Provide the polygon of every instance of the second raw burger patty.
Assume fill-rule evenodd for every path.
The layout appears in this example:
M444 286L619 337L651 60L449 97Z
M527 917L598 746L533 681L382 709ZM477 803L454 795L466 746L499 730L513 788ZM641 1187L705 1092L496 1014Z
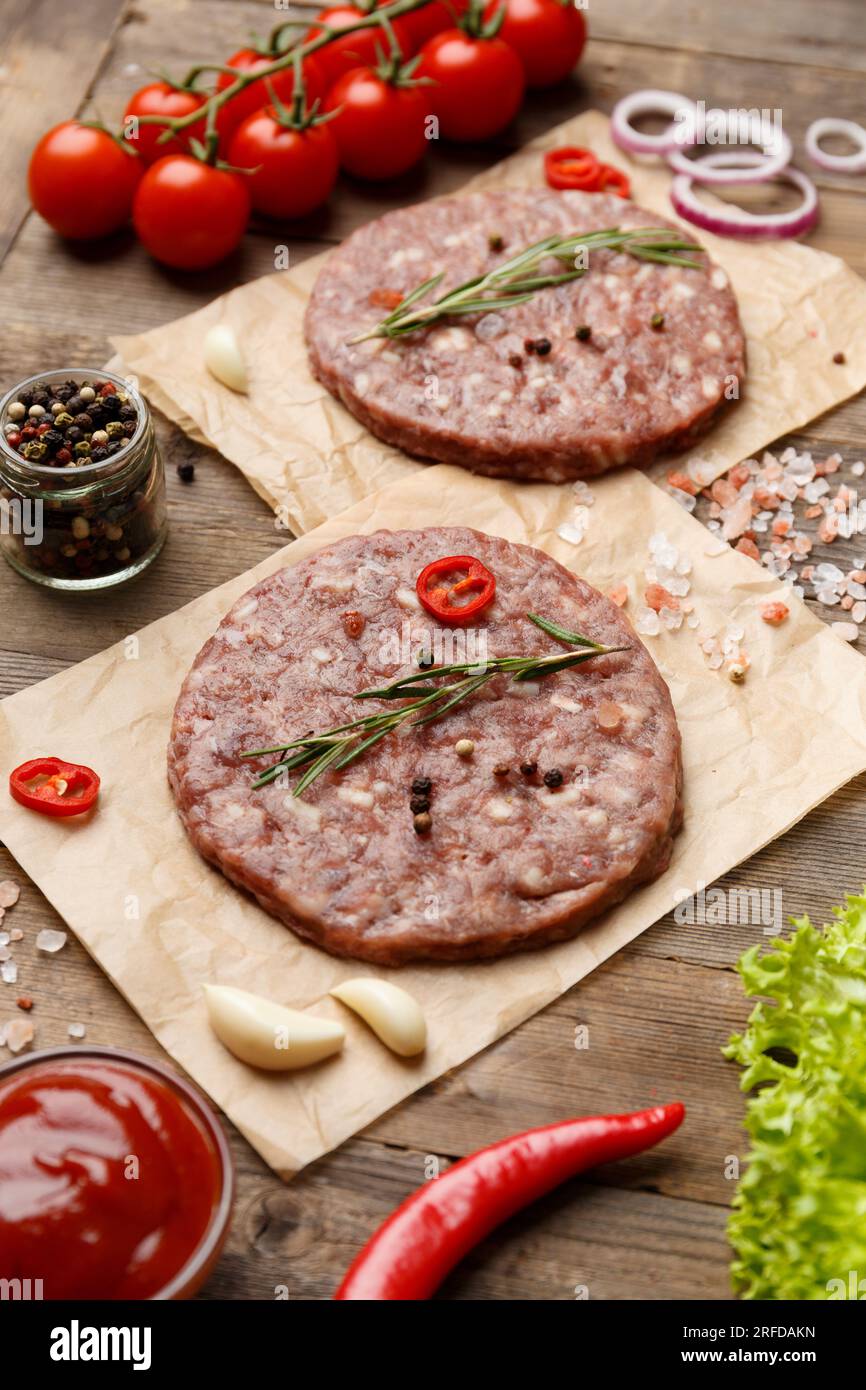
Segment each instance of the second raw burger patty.
M415 959L461 960L494 956L571 937L587 921L666 868L681 815L680 737L668 690L646 649L613 603L540 551L461 527L352 536L267 579L238 601L198 657L177 700L169 752L170 780L183 822L197 850L296 932L334 953L392 966ZM490 656L548 654L564 648L525 619L532 610L605 644L628 647L530 685L514 686L501 675L435 723L390 734L339 774L327 770L298 800L276 783L254 791L253 776L275 760L242 761L241 752L285 743L386 707L381 701L359 705L351 695L417 669L415 657L445 630L417 606L414 580L428 562L451 553L476 556L497 576L497 595L480 621ZM429 777L432 828L420 836L413 827L412 782ZM364 618L361 635L348 636L344 619L347 610ZM542 774L557 768L563 776L558 790L545 786ZM475 741L471 758L455 753L458 739ZM526 776L519 767L533 762L538 772Z
M490 475L558 481L596 475L621 464L646 464L661 452L689 447L707 428L745 373L744 340L736 302L725 272L701 254L702 269L664 266L605 250L590 252L588 275L567 285L543 289L522 305L480 315L455 317L398 340L375 339L352 346L348 341L385 318L396 300L436 273L444 274L435 296L489 270L545 236L611 228L673 226L663 218L613 196L536 189L475 193L394 211L359 229L329 257L317 280L306 312L305 331L313 373L374 435L412 454ZM526 353L526 340L548 339L549 354ZM585 342L574 337L580 325L592 330ZM661 313L664 325L654 330L651 319Z

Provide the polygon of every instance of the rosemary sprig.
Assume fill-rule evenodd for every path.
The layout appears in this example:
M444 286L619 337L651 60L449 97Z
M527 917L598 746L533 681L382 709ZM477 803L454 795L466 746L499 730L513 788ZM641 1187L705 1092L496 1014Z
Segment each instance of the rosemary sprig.
M535 243L482 276L473 278L429 303L418 308L418 301L438 288L445 272L434 275L412 290L391 313L372 329L360 333L349 341L353 345L375 337L396 338L414 332L448 316L497 310L525 303L540 289L558 285L580 278L587 273L588 265L581 262L593 250L607 249L628 254L638 259L698 269L701 263L679 255L684 251L700 251L700 247L665 228L622 229L614 228L566 236L552 235ZM558 274L536 274L539 264L552 257L570 268Z
M526 617L550 636L580 649L529 657L495 657L485 661L452 663L399 677L388 685L355 693L353 699L408 700L399 709L377 712L317 734L313 732L287 744L244 752L240 757L252 759L278 754L283 756L256 777L252 787L256 790L297 769L305 769L292 791L297 798L330 767L341 771L384 737L405 723L420 727L440 718L498 674L508 674L514 683L540 679L597 657L627 649L619 647L607 647L531 612ZM457 676L461 678L441 685L428 684L432 679Z

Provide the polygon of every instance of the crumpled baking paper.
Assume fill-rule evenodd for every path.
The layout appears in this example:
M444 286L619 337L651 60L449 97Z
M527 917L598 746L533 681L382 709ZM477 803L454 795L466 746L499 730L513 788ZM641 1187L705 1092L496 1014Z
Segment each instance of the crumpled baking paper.
M144 391L162 411L200 441L210 443L239 468L294 534L304 533L387 484L407 478L425 466L375 438L310 375L301 329L306 300L328 253L236 289L193 314L142 335L114 339L126 371L136 374ZM656 462L649 475L661 481L672 468L692 467L699 482L707 482L866 386L866 283L840 259L792 241L749 242L717 237L689 228L733 281L747 338L748 366L744 394L692 453ZM542 152L563 144L589 145L603 158L629 171L635 202L676 221L669 199L670 175L658 161L633 161L610 142L608 118L590 111L554 129L468 183L466 188L535 186L543 182ZM221 321L233 326L250 369L250 396L238 396L214 380L204 368L203 341L208 328ZM846 356L843 365L831 361L838 351Z
M395 485L362 501L253 569L97 656L0 703L0 769L5 771L44 751L94 767L104 779L99 809L82 823L51 821L0 795L0 837L174 1059L205 1089L277 1172L287 1177L364 1127L422 1085L470 1057L550 1002L686 897L744 860L866 766L866 688L863 660L754 562L723 544L645 477L629 469L596 482L586 540L577 548L556 535L574 509L571 486L499 483L441 465L413 471ZM377 973L370 965L337 960L297 938L203 861L185 838L166 783L165 752L174 701L193 658L235 600L261 578L338 538L357 532L467 523L487 532L539 546L604 590L627 581L632 614L643 600L649 536L660 530L693 561L691 596L703 630L714 635L730 623L743 627L752 669L741 687L707 667L694 630L686 628L646 640L672 692L684 742L686 817L669 870L570 942L495 962L411 966L389 973L419 1000L429 1024L429 1048L420 1060L398 1060L355 1017L327 996L332 985L353 975ZM204 982L228 983L345 1023L348 1041L342 1055L295 1074L262 1074L233 1059L208 1028L202 993ZM791 602L791 617L777 630L760 620L757 604L777 596Z

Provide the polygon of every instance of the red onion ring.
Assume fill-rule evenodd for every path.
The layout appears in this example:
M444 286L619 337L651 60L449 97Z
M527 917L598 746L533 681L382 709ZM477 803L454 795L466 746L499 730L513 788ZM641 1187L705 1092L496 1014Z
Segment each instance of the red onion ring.
M866 170L866 128L853 121L828 117L815 120L809 127L805 135L804 146L807 154L816 165L830 171L856 173ZM821 150L819 142L825 135L837 134L845 136L860 147L859 151L846 155L834 155Z
M790 162L793 152L791 141L784 132L761 118L761 132L754 142L761 144L763 152L757 162L742 160L739 167L723 168L714 166L708 156L701 156L693 160L687 159L680 149L669 152L666 157L671 168L676 172L703 183L720 185L758 183L781 174Z
M617 103L611 115L611 134L614 141L619 147L631 153L652 154L664 154L682 144L692 144L694 137L696 104L683 95L666 90L648 89L631 93ZM660 112L674 116L686 113L688 123L685 128L687 135L683 138L681 123L674 122L659 134L647 134L636 131L630 123L632 115Z
M691 223L713 233L748 238L791 237L799 235L814 226L819 217L817 191L809 178L790 165L779 174L798 188L804 196L801 205L790 212L756 215L744 209L727 205L717 209L706 208L693 194L691 175L679 174L674 178L670 192L671 200L677 213ZM703 162L716 167L730 168L740 165L764 165L764 156L752 152L715 152L703 157Z

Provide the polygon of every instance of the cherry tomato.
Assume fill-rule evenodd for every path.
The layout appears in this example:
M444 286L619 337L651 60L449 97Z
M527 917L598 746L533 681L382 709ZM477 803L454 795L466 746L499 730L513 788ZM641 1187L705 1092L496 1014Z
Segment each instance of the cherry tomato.
M125 149L107 133L71 121L60 124L44 135L33 150L28 171L29 196L33 207L58 234L69 239L89 239L103 237L115 231L129 220L134 195L142 174L141 162L131 149Z
M338 148L330 124L311 125L300 130L283 126L271 106L249 116L235 132L229 150L229 161L234 167L254 169L247 180L253 206L266 215L282 219L295 219L305 215L324 203L333 189L339 170Z
M515 51L498 36L487 39L473 36L453 27L429 40L421 49L421 62L414 75L430 77L438 86L428 88L428 102L438 117L441 135L457 141L470 141L486 139L502 130L515 117L523 98L525 82L522 64Z
M200 107L206 99L206 95L177 89L165 82L157 81L138 90L127 105L124 115L124 129L129 118L154 115L177 118L185 116ZM190 138L203 140L205 124L203 120L187 127L182 136L174 137L163 144L156 143L165 128L155 124L139 124L136 133L126 136L146 166L169 154L188 153Z
M383 53L388 53L388 44L384 29L378 26L372 26L335 39L313 54L323 71L327 87L331 87L338 79L354 68L365 65L373 66L377 61L377 49ZM348 3L341 3L319 12L317 19L338 31L367 17L364 11ZM390 23L404 57L409 56L414 52L410 34L401 16ZM305 42L322 34L322 28L313 26L306 35ZM380 4L388 0L379 0Z
M264 78L245 88L218 110L216 126L224 146L228 145L234 133L244 119L270 103L271 98ZM302 62L304 82L308 106L324 97L328 83L316 55L312 55ZM273 56L263 55L252 49L242 49L229 58L227 65L239 72L247 73L269 65L274 61ZM294 89L294 71L291 65L274 74L268 79L279 101L286 105L290 103ZM221 73L217 82L217 91L225 91L237 79L228 73Z
M340 162L346 171L361 178L380 180L395 177L409 169L423 157L427 146L425 127L430 108L429 88L425 86L404 86L384 79L370 68L361 67L348 71L329 91L325 106L327 111L341 109L330 123L339 151Z
M403 16L401 20L408 32L412 53L417 53L426 41L442 31L454 27L455 20L463 14L468 7L469 0L434 0L423 8Z
M573 69L581 56L586 38L586 23L582 13L571 0L505 0L505 18L498 35L516 51L524 67L527 85L532 88L544 88L562 81ZM484 14L490 19L504 0L492 0Z
M167 265L185 270L206 268L215 264L229 254L239 243L248 221L250 210L250 197L245 177L207 165L191 156L175 155L161 159L147 170L136 193L133 208L133 222L138 236L151 255Z

